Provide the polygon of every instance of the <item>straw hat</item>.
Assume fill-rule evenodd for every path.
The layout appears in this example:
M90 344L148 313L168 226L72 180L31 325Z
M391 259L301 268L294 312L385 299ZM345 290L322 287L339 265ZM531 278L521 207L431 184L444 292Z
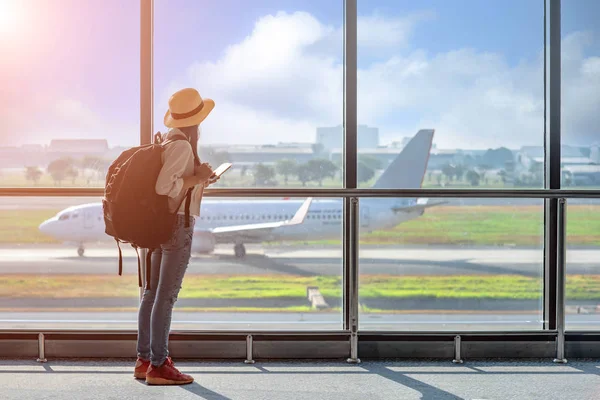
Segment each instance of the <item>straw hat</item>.
M199 125L208 115L213 109L215 105L214 101L208 98L202 99L198 91L192 88L186 88L174 93L169 100L169 108L166 113L164 119L165 126L169 128L178 128Z

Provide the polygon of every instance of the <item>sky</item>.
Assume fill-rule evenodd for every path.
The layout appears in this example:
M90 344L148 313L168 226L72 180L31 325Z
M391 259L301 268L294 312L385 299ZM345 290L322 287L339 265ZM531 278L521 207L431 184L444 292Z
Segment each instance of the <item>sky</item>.
M482 148L544 144L543 51L543 0L358 0L358 117L359 123L379 128L382 145L412 135L419 129L436 128L435 142L439 148ZM202 125L203 144L260 144L296 141L314 142L316 127L341 125L343 116L343 0L155 0L154 97L154 130L165 130L162 121L170 93L188 86L215 100L216 108ZM139 137L139 1L107 0L100 2L72 0L0 0L0 78L3 86L0 101L0 146L48 142L53 138L107 138L111 145L135 145ZM593 0L563 1L562 20L562 127L564 143L586 146L600 141L600 32L594 24L600 14L600 2Z

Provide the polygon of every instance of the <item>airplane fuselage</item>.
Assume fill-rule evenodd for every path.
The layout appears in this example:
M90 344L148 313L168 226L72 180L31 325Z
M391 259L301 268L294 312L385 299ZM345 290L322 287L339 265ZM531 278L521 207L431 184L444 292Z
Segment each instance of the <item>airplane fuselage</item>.
M286 220L292 218L302 203L301 200L228 200L204 199L201 205L201 215L196 218L194 247L198 247L199 237L207 238L213 228L222 227L255 224ZM307 241L333 239L340 239L342 235L343 211L343 201L318 199L312 202L303 223L295 225L278 227L261 236L231 235L224 239L216 239L215 243L253 243L269 241L303 240ZM87 243L113 241L112 237L106 235L101 203L91 203L65 209L55 217L45 222L47 228L42 225L41 229L59 240L82 244ZM359 202L361 232L392 228L400 223L420 216L421 212L394 213L391 208L395 206L410 205L416 203L414 199L364 199Z

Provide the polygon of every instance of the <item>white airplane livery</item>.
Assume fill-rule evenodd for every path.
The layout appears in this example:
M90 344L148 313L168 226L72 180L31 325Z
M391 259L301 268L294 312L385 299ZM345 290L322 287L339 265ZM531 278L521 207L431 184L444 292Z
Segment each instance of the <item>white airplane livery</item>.
M211 253L217 244L233 244L236 257L245 257L245 244L269 241L338 239L341 233L343 201L339 199L271 200L221 200L208 198L202 201L200 215L196 220L192 248L193 253ZM114 239L105 233L102 206L100 202L66 208L40 225L40 231L60 241L77 244L79 256L84 256L85 244L105 241L114 243ZM379 177L372 187L383 189L403 188L408 189L420 188L426 171L433 138L434 130L420 130ZM417 218L423 214L426 208L440 204L431 204L428 199L390 198L366 198L359 201L361 232L392 228L403 222Z

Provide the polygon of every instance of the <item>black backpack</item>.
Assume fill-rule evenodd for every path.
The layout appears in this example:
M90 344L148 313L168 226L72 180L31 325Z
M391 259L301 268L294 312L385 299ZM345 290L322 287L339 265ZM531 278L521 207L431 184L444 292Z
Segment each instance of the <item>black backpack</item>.
M165 146L178 140L187 140L183 138L177 138L162 142L160 134L156 134L153 144L134 147L124 151L110 166L107 172L104 197L102 201L105 226L105 232L116 240L119 251L119 275L122 275L122 255L120 243L129 243L136 251L138 255L138 285L142 288L139 249L148 249L146 260L146 287L150 289L150 277L151 253L169 240L173 233L178 212L170 213L168 205L168 195L158 195L155 190L155 185L162 166L162 156ZM191 188L186 193L185 199L186 227L189 223L189 207L191 199Z

